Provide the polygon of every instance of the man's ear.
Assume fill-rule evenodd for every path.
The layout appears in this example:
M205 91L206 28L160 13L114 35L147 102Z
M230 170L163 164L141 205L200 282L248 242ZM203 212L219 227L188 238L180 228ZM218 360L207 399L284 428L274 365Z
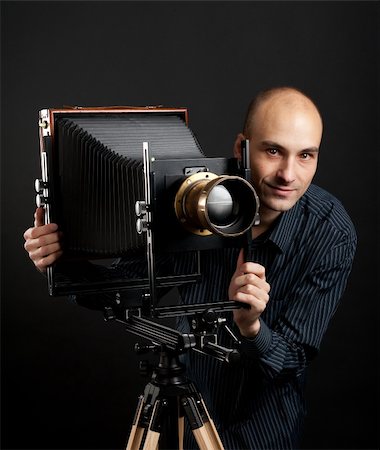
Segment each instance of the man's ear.
M241 133L239 133L236 138L234 145L233 153L235 158L241 160L241 142L246 139L244 135Z

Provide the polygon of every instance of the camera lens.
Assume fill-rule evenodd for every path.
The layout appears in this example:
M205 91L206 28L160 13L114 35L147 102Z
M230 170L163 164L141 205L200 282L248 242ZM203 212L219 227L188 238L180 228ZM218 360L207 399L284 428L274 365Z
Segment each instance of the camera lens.
M229 191L225 187L221 185L216 185L211 191L208 196L206 205L207 205L208 214L210 222L220 227L229 225L236 217L236 211L234 211L234 202L232 197Z
M259 205L259 200L251 184L241 177L225 175L219 176L209 172L201 172L189 176L181 185L177 192L175 199L175 212L182 226L192 233L204 236L215 234L225 237L233 237L240 236L251 228L257 218Z

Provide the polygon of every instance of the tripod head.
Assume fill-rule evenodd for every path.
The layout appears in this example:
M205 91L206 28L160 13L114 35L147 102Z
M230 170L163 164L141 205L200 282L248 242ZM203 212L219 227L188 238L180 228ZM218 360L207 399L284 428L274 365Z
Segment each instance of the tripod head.
M184 333L147 318L132 314L131 315L129 310L124 318L114 315L113 310L108 307L106 309L105 320L115 319L125 325L127 331L150 341L152 345L144 346L145 350L156 352L163 350L173 352L179 355L192 350L208 355L225 362L234 363L240 359L240 355L237 348L240 343L238 339L226 323L226 319L219 316L215 310L208 308L206 304L206 310L191 313L188 309L187 314L192 314L191 325L192 333ZM220 327L233 339L236 348L227 348L218 344L218 338L217 334ZM195 306L200 307L200 305L191 305L194 307L189 310L196 310ZM225 302L229 304L233 302Z

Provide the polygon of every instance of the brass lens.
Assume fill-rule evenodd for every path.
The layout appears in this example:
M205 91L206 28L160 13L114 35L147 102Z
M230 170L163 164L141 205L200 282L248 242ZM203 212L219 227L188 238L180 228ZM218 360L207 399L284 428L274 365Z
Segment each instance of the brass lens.
M252 227L258 214L259 202L257 195L250 183L238 176L218 176L209 172L202 172L190 176L183 182L177 192L175 199L175 209L177 217L183 226L189 231L195 234L206 236L214 233L226 237L233 237L240 236Z

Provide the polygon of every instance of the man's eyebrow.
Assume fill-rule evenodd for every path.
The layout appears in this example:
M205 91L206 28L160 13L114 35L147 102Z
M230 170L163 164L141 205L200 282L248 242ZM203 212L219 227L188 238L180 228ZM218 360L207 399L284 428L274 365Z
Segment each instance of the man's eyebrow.
M319 153L319 148L317 147L309 147L311 148L307 148L300 151L301 152L315 153Z
M285 150L285 147L273 141L265 140L261 142L262 147L263 146L266 146L276 148L283 150ZM308 148L302 149L298 152L302 153L304 152L315 153L319 153L319 148L317 147L310 147Z
M264 146L273 147L281 149L286 149L283 146L273 141L265 140L261 142L261 145Z

